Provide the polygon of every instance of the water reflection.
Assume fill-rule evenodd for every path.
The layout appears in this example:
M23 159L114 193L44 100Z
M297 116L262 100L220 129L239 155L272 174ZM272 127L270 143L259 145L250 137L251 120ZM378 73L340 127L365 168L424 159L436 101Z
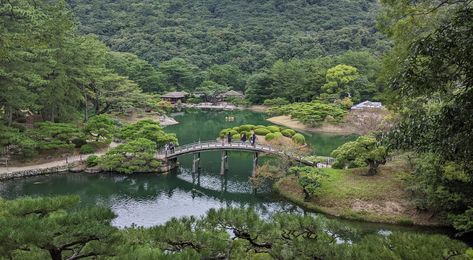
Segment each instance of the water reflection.
M210 208L235 207L254 207L264 218L277 212L291 212L295 214L312 214L323 219L323 216L308 212L282 199L271 191L260 191L255 195L248 181L252 171L252 153L229 152L229 169L224 176L220 176L220 154L216 152L201 153L200 171L192 173L192 156L184 156L179 159L181 166L178 170L167 175L143 174L133 175L68 173L40 176L3 182L0 183L0 196L6 198L15 198L23 196L51 196L75 194L81 196L81 207L97 205L111 208L118 215L113 224L120 227L129 226L133 224L141 226L152 226L162 224L173 217L198 216L205 214ZM263 115L247 112L232 112L235 117L235 122L225 122L224 117L231 112L213 113L193 112L191 117L187 112L177 119L182 123L168 130L176 132L182 144L192 142L197 139L206 140L216 135L222 128L240 125L245 123L260 124L265 123ZM335 219L334 221L367 233L374 232L389 232L393 230L414 230L426 232L438 232L439 230L423 228L414 228L346 221ZM346 137L339 137L335 138L322 136L320 142L314 145L324 146L327 151L337 146L339 142L344 142ZM330 140L327 144L323 140Z

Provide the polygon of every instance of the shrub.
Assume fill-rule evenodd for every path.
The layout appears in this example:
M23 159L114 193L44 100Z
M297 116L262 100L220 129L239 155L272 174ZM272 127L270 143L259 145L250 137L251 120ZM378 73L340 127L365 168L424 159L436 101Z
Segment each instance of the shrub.
M293 142L300 145L304 145L306 142L305 143L305 138L302 134L296 133L292 138Z
M280 127L276 126L269 126L266 128L272 132L272 133L279 132L280 132L281 128L280 130Z
M237 134L233 134L232 137L233 140L239 140L240 139L240 135L238 132Z
M220 137L225 137L227 134L228 133L230 132L231 134L232 135L237 133L239 133L231 128L227 128L222 130L221 130L219 134Z
M86 144L82 146L81 145L80 152L82 154L90 154L96 152L96 147L90 144Z
M351 98L347 97L344 98L340 100L336 100L335 103L339 104L342 107L346 109L350 109L353 105L354 104Z
M310 167L306 166L307 167L291 167L289 171L290 173L295 174L299 176L298 181L304 190L305 195L308 197L316 195L321 185L321 180L323 176L323 175L320 169L314 167Z
M224 129L220 131L219 136L221 138L226 136L226 134L231 130L227 128L228 129Z
M239 98L228 98L227 101L236 106L242 106L247 107L251 105L251 102L245 99Z
M249 125L244 125L240 126L238 131L240 132L245 131L250 131L256 128L255 127L254 125L251 125L247 124Z
M269 133L265 135L265 140L270 141L276 138L275 134L273 133Z
M258 135L264 135L264 136L272 132L269 129L265 128L258 128L254 130L255 134Z
M262 125L259 125L255 126L255 129L266 128L266 126Z
M82 146L87 144L87 142L85 138L76 138L72 140L72 142L75 146L75 148L81 148Z
M275 137L275 139L282 138L283 136L284 135L280 132L277 132L273 133Z
M327 157L319 156L315 156L315 155L313 156L309 156L304 158L304 159L309 161L313 163L326 163L327 161Z
M249 131L244 131L242 132L241 133L241 134L245 134L247 138L251 138L249 137L253 134Z
M291 129L283 129L285 130L281 131L282 134L287 137L291 137L295 135L296 133L297 132Z
M108 151L99 161L99 166L105 170L128 174L138 172L154 172L161 164L161 162L155 158L156 148L156 143L145 138L139 138L126 143L122 144Z
M100 158L96 155L93 155L89 156L86 160L86 166L89 167L94 167L98 165Z
M186 100L188 104L189 103L192 104L197 104L203 102L203 99L199 97L191 97Z
M281 98L275 98L273 99L266 99L263 104L267 106L281 106L289 104L289 101L287 99Z
M231 129L225 129L220 132L219 137L221 138L226 137L229 132L230 132L230 133L232 136L240 134L237 132L239 131L234 130L230 128Z

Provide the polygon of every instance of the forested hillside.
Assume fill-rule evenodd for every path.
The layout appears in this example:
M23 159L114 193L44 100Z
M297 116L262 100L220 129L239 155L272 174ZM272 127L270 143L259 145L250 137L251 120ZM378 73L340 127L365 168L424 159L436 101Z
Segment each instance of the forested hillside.
M278 0L256 1L217 1L213 0L195 1L93 1L69 0L69 4L79 20L79 31L84 34L95 33L115 51L133 53L153 65L157 73L144 84L140 84L144 90L160 93L167 90L178 90L207 92L215 92L231 89L248 92L248 100L254 103L262 103L265 99L284 98L290 101L310 101L321 94L332 95L329 101L351 95L355 101L371 98L380 92L382 86L376 82L375 76L379 66L375 58L390 48L390 44L375 28L375 21L379 7L377 1L365 0L347 1L307 0L285 1ZM330 91L322 88L326 81L327 70L341 63L355 67L357 76L351 85L352 90L340 96L338 90ZM137 82L141 78L126 74Z
M228 0L204 0L200 1L172 0L146 1L78 0L68 0L80 22L80 31L84 33L95 33L114 50L134 53L155 65L174 58L182 58L201 69L216 64L233 64L249 74L263 67L270 67L277 59L306 58L315 58L331 54L339 54L349 50L368 50L374 53L380 53L386 50L388 44L373 26L379 8L376 0L344 0L340 1L320 0L265 0L261 1L245 0L240 1Z

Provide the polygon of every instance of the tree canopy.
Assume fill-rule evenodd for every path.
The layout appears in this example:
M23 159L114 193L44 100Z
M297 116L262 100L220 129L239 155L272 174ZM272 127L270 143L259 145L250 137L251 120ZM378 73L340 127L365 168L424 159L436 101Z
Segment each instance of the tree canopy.
M335 150L331 154L336 160L333 165L336 168L351 167L349 168L368 166L368 175L375 175L379 166L386 163L387 155L387 148L382 145L379 140L372 136L360 136L356 141L348 142L344 144Z
M391 145L396 148L416 151L419 157L416 163L412 177L411 188L417 196L419 207L435 209L438 213L451 216L448 218L463 232L472 232L473 217L469 209L473 206L471 188L473 177L472 160L473 162L472 136L473 122L470 116L473 112L471 101L473 97L472 85L473 65L471 58L472 46L473 7L471 1L448 1L420 1L416 4L407 2L385 1L386 8L385 15L381 21L397 45L386 60L385 71L393 71L386 74L391 77L391 90L393 98L399 107L400 118L396 128L391 133ZM391 57L396 55L398 59Z
M24 198L16 200L0 200L0 225L3 229L0 233L0 254L8 258L25 259L42 259L49 258L53 260L72 259L113 255L112 245L118 240L117 229L111 226L111 220L116 217L110 209L98 208L79 209L75 208L79 202L79 197L60 197L48 198Z

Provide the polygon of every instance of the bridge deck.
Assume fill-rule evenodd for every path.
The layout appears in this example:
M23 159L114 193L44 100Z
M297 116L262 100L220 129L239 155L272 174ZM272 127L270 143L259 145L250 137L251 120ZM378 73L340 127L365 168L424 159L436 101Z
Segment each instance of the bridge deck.
M215 150L230 151L257 152L272 154L280 156L284 156L292 159L302 163L308 165L314 166L314 163L305 159L301 156L287 151L281 151L270 146L258 144L254 145L254 146L248 143L234 142L236 143L224 143L217 141L212 141L208 142L202 142L189 144L181 146L175 148L174 152L162 150L158 152L157 156L159 159L163 159L167 160L176 158L183 155L209 151L217 151Z

